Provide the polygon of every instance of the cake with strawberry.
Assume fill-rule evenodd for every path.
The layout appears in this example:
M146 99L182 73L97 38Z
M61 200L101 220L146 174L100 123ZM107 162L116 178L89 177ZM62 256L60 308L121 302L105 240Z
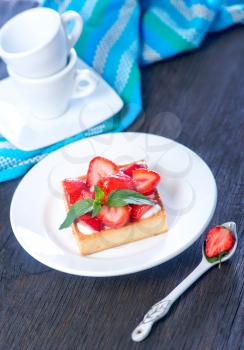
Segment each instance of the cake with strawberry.
M61 229L71 226L79 247L80 255L87 255L107 249L153 236L167 231L166 213L158 192L156 187L160 180L160 175L156 172L149 169L144 161L138 161L133 163L122 165L118 165L108 159L99 156L91 159L88 169L87 175L72 179L67 179L63 180L62 184L67 212L67 215L60 228Z

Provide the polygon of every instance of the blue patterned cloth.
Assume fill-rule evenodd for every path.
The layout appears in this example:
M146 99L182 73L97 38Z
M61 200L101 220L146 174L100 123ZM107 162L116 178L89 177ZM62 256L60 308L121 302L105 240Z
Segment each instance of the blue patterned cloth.
M232 0L170 0L164 1L158 0L43 0L43 6L51 7L60 12L72 9L80 13L85 23L83 32L76 46L77 53L112 85L124 101L125 105L122 112L99 125L66 140L36 151L28 152L17 150L3 138L0 138L0 182L12 179L22 175L31 167L49 153L70 142L89 136L107 132L122 131L134 122L142 107L140 80L140 67L178 54L185 51L194 49L200 46L207 33L221 30L237 23L244 23L244 1Z

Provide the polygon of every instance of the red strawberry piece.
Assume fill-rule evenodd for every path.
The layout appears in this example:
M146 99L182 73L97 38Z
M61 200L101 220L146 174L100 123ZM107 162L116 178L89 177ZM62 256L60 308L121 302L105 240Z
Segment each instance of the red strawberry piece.
M208 231L207 237L205 243L205 250L206 256L210 258L218 256L221 253L228 251L233 247L235 243L235 239L231 231L222 226L216 226Z
M132 221L135 221L140 220L143 215L154 206L148 205L131 205L132 210L131 211L131 217Z
M88 186L97 185L97 184L101 179L110 175L115 174L119 172L119 168L116 164L109 160L105 158L101 157L97 157L93 158L90 162L87 175L87 179L86 182Z
M105 205L104 205L98 215L98 217L102 222L104 225L109 227L114 228L122 227L127 224L130 218L130 215L131 209L129 206L117 207L109 207Z
M159 198L157 191L155 189L147 195L149 199L154 201L157 202L158 202L158 198Z
M123 170L124 173L129 176L132 177L132 174L134 170L139 169L146 168L146 165L141 163L137 164L138 163L135 163L133 164L128 167L124 169Z
M122 173L112 175L103 179L99 181L98 186L103 190L105 195L104 198L104 202L106 201L106 197L110 192L115 190L126 189L135 190L135 184L131 177L128 176Z
M158 173L151 170L145 169L137 169L132 172L132 177L135 182L137 191L143 194L148 194L154 191L155 187L156 187L160 180L160 176Z
M88 213L81 216L77 219L77 221L81 221L87 224L92 228L97 231L101 231L103 227L103 225L100 219L97 217L92 218L91 214Z
M63 186L69 205L73 205L74 203L80 199L89 198L93 198L94 194L92 192L91 193L89 188L84 181L77 179L65 179L63 182Z

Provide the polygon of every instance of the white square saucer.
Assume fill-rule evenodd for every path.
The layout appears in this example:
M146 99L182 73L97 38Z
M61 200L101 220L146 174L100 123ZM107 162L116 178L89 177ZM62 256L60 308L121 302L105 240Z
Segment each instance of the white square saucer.
M114 91L94 70L81 60L78 60L78 69L85 68L91 70L93 76L97 82L96 90L90 95L81 99L72 99L68 110L60 117L48 120L41 120L34 118L28 106L24 104L16 91L11 79L7 78L0 81L0 132L8 141L21 150L30 151L45 147L75 135L92 127L106 120L118 112L123 107L123 102L119 96Z

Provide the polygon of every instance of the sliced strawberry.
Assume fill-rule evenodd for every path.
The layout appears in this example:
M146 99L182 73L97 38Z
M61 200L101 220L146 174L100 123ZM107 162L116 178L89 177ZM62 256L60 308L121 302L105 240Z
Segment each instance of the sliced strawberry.
M131 177L132 177L132 174L134 170L138 169L147 168L145 164L141 163L137 164L138 163L135 163L133 164L128 167L123 169L123 172L127 175Z
M109 160L105 158L101 157L94 157L90 162L87 175L87 179L86 182L88 186L97 185L97 184L102 178L119 172L119 168L116 164Z
M103 225L100 219L96 217L92 218L91 214L88 213L81 216L77 219L77 221L81 221L87 224L92 228L97 231L101 231L103 227Z
M148 198L156 202L158 202L159 196L157 191L156 190L155 188L153 191L148 194L147 195Z
M114 228L122 227L127 224L130 218L130 215L131 209L129 206L117 207L109 207L105 205L104 205L98 215L98 217L102 222L104 225L109 227Z
M106 197L110 192L115 190L126 189L135 190L135 184L131 177L128 176L122 173L112 175L105 178L99 181L98 186L103 190L105 195L104 198L104 202L106 201Z
M160 176L158 173L151 170L145 169L135 169L132 173L132 177L135 182L137 191L143 194L148 194L154 191L155 187L156 187L160 180Z
M140 220L143 215L154 206L148 205L131 205L132 210L131 211L131 217L132 221L135 221Z
M234 246L235 240L235 239L231 231L222 226L216 226L208 231L207 237L205 243L205 250L206 256L210 258L218 256L220 253L228 251Z
M77 200L87 198L93 198L93 193L89 191L91 190L89 188L84 181L77 179L65 179L63 182L63 186L69 205L73 205Z
M74 204L77 201L81 199L89 198L93 198L95 194L91 192L89 188L84 181L77 179L66 179L63 181L63 185L67 200L70 206ZM99 231L101 230L103 226L101 221L97 218L92 218L90 214L86 214L81 216L75 221L82 221L91 226L94 230Z

